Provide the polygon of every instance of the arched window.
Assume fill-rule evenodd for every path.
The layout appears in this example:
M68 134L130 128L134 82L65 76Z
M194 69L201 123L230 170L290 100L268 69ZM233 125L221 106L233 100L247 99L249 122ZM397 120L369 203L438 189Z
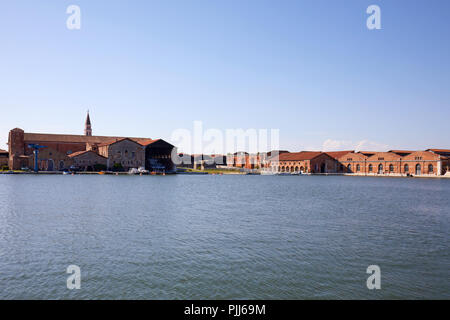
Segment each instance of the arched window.
M417 175L421 175L422 173L422 169L420 164L417 164L416 167L415 174Z
M361 171L360 170L360 166L361 165L357 164L356 169L357 172Z
M54 171L54 162L51 158L49 161L48 159L47 167L47 171Z
M428 173L433 173L434 169L432 164L431 163L428 167Z
M404 167L404 172L409 172L409 168L408 164L405 164Z
M370 164L368 170L369 172L373 172L373 168L372 164Z
M382 174L383 172L383 165L381 164L379 164L378 169L378 174Z
M390 164L389 167L389 172L393 172L394 171L394 167L393 164Z

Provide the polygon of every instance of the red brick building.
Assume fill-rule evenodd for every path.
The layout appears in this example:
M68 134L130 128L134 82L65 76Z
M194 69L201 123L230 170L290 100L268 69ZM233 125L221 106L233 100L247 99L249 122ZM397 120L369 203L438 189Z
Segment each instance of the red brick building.
M274 158L270 163L271 171L274 172L307 173L332 173L336 172L336 160L327 154L327 153L311 151L301 151L303 152L291 153L283 153L278 156L278 159Z
M446 150L442 150L441 154L429 151L408 151L392 150L388 152L360 153L349 153L344 155L337 159L338 163L340 164L338 172L348 174L368 175L403 176L409 175L418 176L437 176L445 174L450 168L450 159L444 155Z
M270 164L272 172L309 173L331 173L355 175L390 176L438 176L443 175L450 171L450 150L444 149L429 149L425 151L392 150L387 152L378 152L364 151L360 152L348 151L326 152L310 152L306 151L302 152L281 154L278 159L273 159Z
M273 150L269 152L258 153L254 154L250 154L246 152L237 152L233 154L229 154L226 159L227 166L232 167L242 168L249 169L265 169L271 167L271 158L275 158L282 154L290 152L283 150Z
M0 170L4 167L9 165L9 153L5 150L0 149Z
M90 171L94 169L99 166L107 168L107 158L99 154L92 150L87 150L85 151L81 151L73 153L67 156L73 161L74 166L84 171Z
M24 132L24 130L17 128L10 131L8 141L9 150L8 163L10 169L17 170L24 168L32 168L34 165L34 158L33 149L29 148L29 144L37 144L45 147L39 151L39 169L47 171L55 171L67 169L74 163L74 157L70 157L71 154L87 151L92 151L99 154L99 146L110 145L122 140L126 139L139 146L143 153L143 158L135 161L131 158L132 152L130 150L130 158L120 160L126 161L126 167L133 167L144 166L150 170L154 166L160 168L165 171L173 171L175 167L171 160L171 154L174 146L160 139L155 140L148 138L132 138L108 136L93 136L91 122L90 118L88 113L85 124L85 135L49 134Z

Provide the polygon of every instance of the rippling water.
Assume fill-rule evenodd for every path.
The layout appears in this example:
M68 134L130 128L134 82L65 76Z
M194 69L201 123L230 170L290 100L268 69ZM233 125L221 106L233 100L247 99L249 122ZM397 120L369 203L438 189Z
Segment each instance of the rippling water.
M2 175L0 179L0 299L307 299L450 298L450 180L369 178L358 177L204 176L183 175L173 176L64 176ZM66 267L72 264L81 266L81 289L71 291L66 288ZM381 290L368 290L366 286L366 268L374 264L381 267Z

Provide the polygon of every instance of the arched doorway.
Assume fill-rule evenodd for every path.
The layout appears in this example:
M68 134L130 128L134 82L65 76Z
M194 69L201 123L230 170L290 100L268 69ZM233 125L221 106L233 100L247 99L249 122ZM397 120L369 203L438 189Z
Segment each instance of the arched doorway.
M326 171L326 164L324 163L322 163L320 167L320 171L321 173L325 173Z
M422 173L421 165L419 164L416 165L415 174L417 175L421 175Z
M300 172L303 172L301 173L305 172L305 170L303 166L300 167Z
M299 167L297 165L295 168L295 172L299 172Z
M347 172L350 173L352 172L351 168L351 164L348 164L347 168Z
M47 171L54 171L54 162L51 158L49 161L48 159L48 164Z
M431 163L428 167L428 172L429 174L433 174L434 172L434 168L432 164Z
M383 165L381 164L379 164L378 169L378 174L382 174L383 172Z
M59 170L64 170L65 166L64 161L62 160L60 160L59 165Z

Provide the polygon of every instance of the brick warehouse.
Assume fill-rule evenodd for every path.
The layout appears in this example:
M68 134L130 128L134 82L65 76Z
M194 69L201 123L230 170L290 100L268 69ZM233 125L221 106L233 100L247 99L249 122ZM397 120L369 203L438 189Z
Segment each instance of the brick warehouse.
M9 148L8 161L9 168L13 170L19 170L23 168L32 168L34 164L34 156L33 151L28 144L37 144L46 147L40 150L38 162L39 170L46 171L57 171L69 169L73 165L78 165L84 169L91 168L96 165L104 165L109 169L113 168L114 164L119 165L124 169L143 167L151 171L161 171L168 172L175 171L176 167L171 159L172 152L175 147L162 139L139 138L100 136L93 136L90 117L88 112L85 124L84 135L28 133L21 129L15 128L9 132L8 144Z
M278 156L278 160L271 161L270 166L273 172L282 172L280 173L288 172L293 173L297 172L306 173L336 173L336 160L331 156L326 153L321 152L301 151L303 152L291 153L283 153Z
M359 152L351 151L325 152L314 152L306 151L294 153L285 153L276 158L270 159L270 167L272 172L308 173L326 173L356 175L381 176L439 176L450 174L450 150L444 149L428 149L424 151L393 150L386 152L377 152L363 151Z

